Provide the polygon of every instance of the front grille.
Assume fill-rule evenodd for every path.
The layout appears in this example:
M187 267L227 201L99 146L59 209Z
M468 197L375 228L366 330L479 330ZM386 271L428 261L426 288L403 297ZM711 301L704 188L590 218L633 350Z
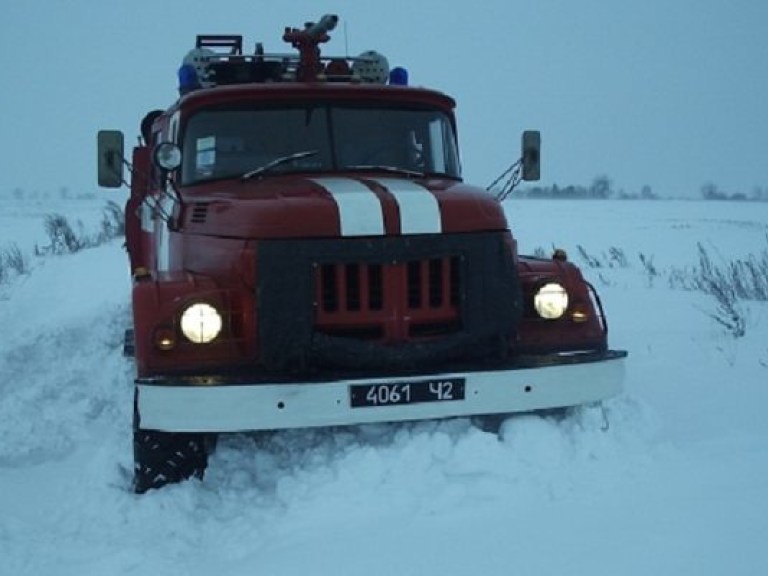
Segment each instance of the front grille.
M377 311L382 309L383 303L383 281L382 264L368 264L348 263L339 265L325 264L319 266L319 276L317 283L320 292L318 299L321 310L328 313L343 311Z
M264 240L258 246L256 291L260 362L271 371L299 371L321 366L365 370L384 367L406 369L428 363L483 357L488 354L488 343L497 343L513 334L520 315L519 285L514 261L504 234L493 232L372 238Z
M419 309L426 308L435 309L447 304L454 306L458 305L460 288L459 275L459 257L452 257L436 258L425 260L408 262L407 267L408 285L407 283L408 303L410 309Z
M458 256L447 256L390 264L362 263L323 264L316 267L316 307L315 330L323 334L362 339L397 341L407 338L431 338L457 331L461 328L459 308L461 290L460 273L460 260Z

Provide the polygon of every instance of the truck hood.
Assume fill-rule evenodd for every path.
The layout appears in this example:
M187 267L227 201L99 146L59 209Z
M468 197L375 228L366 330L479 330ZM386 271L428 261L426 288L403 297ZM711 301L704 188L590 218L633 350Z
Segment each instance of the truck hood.
M499 230L507 229L505 216L498 202L486 191L447 179L411 179L381 175L320 176L312 177L280 176L242 182L238 180L207 183L182 190L184 209L181 216L184 228L188 233L242 239L376 236L408 234L428 234Z

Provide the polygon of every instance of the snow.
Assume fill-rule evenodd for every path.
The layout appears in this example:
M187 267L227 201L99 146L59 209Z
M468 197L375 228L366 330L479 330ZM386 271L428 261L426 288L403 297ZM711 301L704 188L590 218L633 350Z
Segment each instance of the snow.
M579 264L578 246L599 257L615 246L625 252L629 266L583 270L598 289L608 313L612 347L629 349L625 393L599 407L576 409L564 419L525 414L505 419L496 435L466 419L346 428L284 431L267 437L232 436L221 440L204 482L191 481L138 496L130 492L132 367L121 355L122 333L130 318L128 265L120 241L67 256L33 257L45 214L58 210L95 228L104 198L54 203L3 197L0 248L14 241L29 255L32 271L0 287L0 575L163 575L328 574L339 575L598 574L751 575L768 573L768 496L765 479L768 470L768 304L749 302L746 337L730 337L707 315L716 308L711 296L668 288L663 274L671 267L694 266L699 242L728 259L764 250L768 219L763 206L745 203L580 201L509 201L505 207L522 252L561 246ZM651 257L662 274L652 278L638 260L640 252Z

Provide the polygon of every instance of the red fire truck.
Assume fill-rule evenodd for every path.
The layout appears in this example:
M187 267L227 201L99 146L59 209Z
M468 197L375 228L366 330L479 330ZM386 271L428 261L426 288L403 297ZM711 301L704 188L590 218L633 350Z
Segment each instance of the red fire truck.
M453 99L437 91L409 86L406 71L372 50L357 57L324 57L319 50L338 20L334 15L298 28L286 28L282 38L297 50L291 54L267 54L259 43L252 54L245 53L241 36L200 36L179 70L179 100L169 108L146 115L130 163L124 157L122 132L102 130L98 136L99 185L119 188L124 182L124 165L130 168L130 196L126 208L126 241L133 280L133 328L126 333L126 348L135 358L134 447L136 492L203 474L213 442L219 433L502 414L566 407L603 400L621 391L625 352L608 349L606 321L597 294L560 250L549 259L520 256L498 197L461 179ZM516 181L539 179L539 135L527 131L520 160L515 165Z

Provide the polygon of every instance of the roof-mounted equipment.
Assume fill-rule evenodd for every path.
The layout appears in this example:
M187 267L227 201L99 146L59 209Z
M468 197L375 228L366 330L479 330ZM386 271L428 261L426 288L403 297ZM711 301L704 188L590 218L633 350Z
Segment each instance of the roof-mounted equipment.
M257 43L253 54L244 54L243 49L243 37L238 35L197 35L196 46L184 58L179 73L179 90L182 95L200 88L207 88L219 85L273 82L350 82L407 85L407 73L404 68L394 68L391 72L387 58L376 51L368 50L356 57L322 57L319 45L330 41L329 32L336 28L339 16L328 14L315 23L307 22L302 29L286 27L282 39L297 50L298 54L265 54L262 43Z

